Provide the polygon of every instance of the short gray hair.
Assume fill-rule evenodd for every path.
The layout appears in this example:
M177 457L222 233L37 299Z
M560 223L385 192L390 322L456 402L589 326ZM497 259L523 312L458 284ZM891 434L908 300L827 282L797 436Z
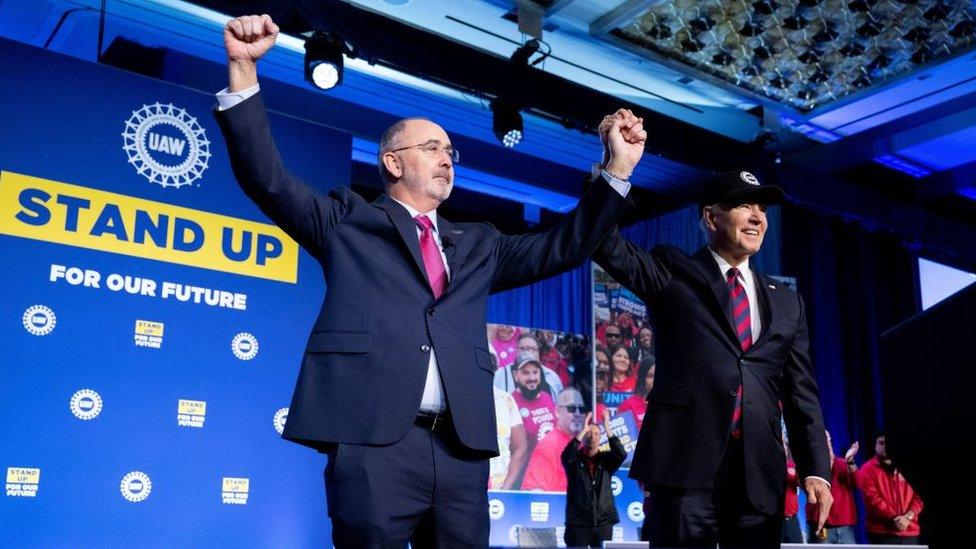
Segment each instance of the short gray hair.
M404 130L407 122L414 121L431 121L427 118L423 117L410 117L399 120L384 131L380 140L377 156L377 163L380 175L385 184L392 182L392 176L386 168L383 162L383 157L385 153L396 148L397 141L400 135Z

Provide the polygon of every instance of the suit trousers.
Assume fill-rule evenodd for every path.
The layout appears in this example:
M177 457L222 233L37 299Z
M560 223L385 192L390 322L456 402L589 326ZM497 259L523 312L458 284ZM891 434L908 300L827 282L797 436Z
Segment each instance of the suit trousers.
M650 547L690 547L714 549L717 543L721 548L765 549L781 547L783 514L769 515L758 511L749 500L745 482L742 441L730 438L715 479L714 487L710 489L692 489L655 485L649 486L647 528Z
M488 461L483 454L475 455L461 444L452 426L439 426L436 430L414 425L404 438L390 445L380 446L341 444L327 452L329 459L324 473L328 512L332 522L333 543L337 549L353 548L400 549L410 545L417 549L465 547L487 548L490 528L487 503Z

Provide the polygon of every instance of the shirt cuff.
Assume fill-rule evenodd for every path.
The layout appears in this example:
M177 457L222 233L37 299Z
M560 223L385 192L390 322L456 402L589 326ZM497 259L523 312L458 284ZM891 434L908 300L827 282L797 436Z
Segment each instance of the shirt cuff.
M231 108L251 97L260 91L259 84L238 92L229 92L229 87L217 92L216 97L218 104L218 110L223 111Z
M822 477L816 476L811 475L804 478L804 482L806 479L815 478L821 480L825 482L830 489L831 485L831 482L826 479Z
M625 197L628 195L631 185L629 182L618 179L604 169L599 173L604 177L614 190L618 192L621 196Z

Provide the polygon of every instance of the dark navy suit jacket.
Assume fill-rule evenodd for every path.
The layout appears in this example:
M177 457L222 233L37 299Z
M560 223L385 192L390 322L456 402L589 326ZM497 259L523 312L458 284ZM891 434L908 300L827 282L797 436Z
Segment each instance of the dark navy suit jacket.
M630 203L602 179L588 188L576 209L548 231L516 236L504 235L487 223L452 223L440 216L437 225L452 276L443 296L435 300L425 275L415 224L406 209L385 195L370 203L348 188L340 187L323 196L298 180L285 169L272 139L260 93L216 115L228 146L234 172L243 190L263 212L322 264L327 293L307 344L283 437L325 451L335 443L382 445L400 440L411 428L422 397L431 347L435 350L445 395L459 438L466 447L486 457L498 454L492 389L494 369L487 347L485 322L488 294L531 283L578 266L592 253Z
M800 477L818 476L829 480L831 469L817 389L810 362L808 332L803 303L798 294L776 280L754 271L759 309L763 326L758 338L747 352L743 352L733 326L729 294L725 278L707 247L690 256L671 246L659 246L647 251L628 243L615 229L593 257L613 278L638 294L646 302L654 322L657 363L654 386L648 397L649 404L629 475L645 483L695 489L712 488L729 435L736 392L741 377L743 385L743 438L746 483L752 503L761 511L771 514L782 513L785 490L786 463L781 436L781 414L785 421L791 449Z

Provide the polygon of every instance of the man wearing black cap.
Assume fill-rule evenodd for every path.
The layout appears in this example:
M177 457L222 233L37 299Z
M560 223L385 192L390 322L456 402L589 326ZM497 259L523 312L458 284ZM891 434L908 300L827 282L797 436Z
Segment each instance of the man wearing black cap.
M749 268L749 258L760 249L767 227L766 206L783 202L783 190L771 185L762 185L752 173L744 171L720 175L712 183L699 211L709 244L690 256L669 245L643 250L625 241L617 230L609 235L593 258L613 277L643 298L653 316L657 333L657 366L655 382L629 474L649 490L649 529L651 547L780 547L787 464L781 439L780 417L784 417L797 469L808 497L826 516L832 501L829 488L830 463L816 385L810 362L807 326L802 299L786 286Z

